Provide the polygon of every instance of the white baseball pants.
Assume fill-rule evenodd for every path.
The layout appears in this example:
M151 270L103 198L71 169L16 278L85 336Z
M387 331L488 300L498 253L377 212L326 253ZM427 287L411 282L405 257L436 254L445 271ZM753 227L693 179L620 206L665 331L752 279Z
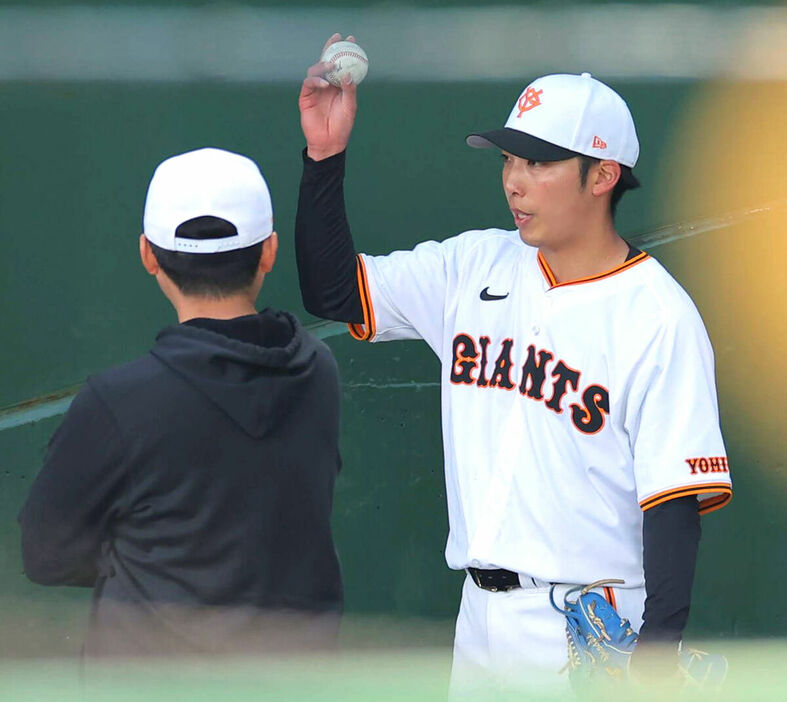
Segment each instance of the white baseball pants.
M568 674L559 674L567 662L567 648L564 616L553 609L549 601L549 587L525 587L505 592L492 592L479 588L469 576L465 579L454 639L454 657L451 678L451 699L476 698L484 690L524 689L560 695L569 689ZM612 588L612 598L619 614L630 621L632 628L640 630L644 606L645 588ZM564 594L572 586L560 584L555 590L555 603L561 607ZM605 595L602 588L598 594Z

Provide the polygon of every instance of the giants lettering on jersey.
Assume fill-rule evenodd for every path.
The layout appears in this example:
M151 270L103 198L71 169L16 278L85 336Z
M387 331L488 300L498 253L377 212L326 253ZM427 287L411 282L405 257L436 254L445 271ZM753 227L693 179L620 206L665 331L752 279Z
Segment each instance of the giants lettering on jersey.
M504 339L493 362L489 353L491 341L489 336L480 336L477 342L470 334L460 333L453 339L453 358L450 380L455 385L472 385L479 388L493 388L511 391L516 389L524 398L544 402L544 406L559 415L564 411L564 399L570 390L578 395L581 402L569 403L572 425L582 433L590 435L598 433L603 428L610 409L609 391L600 384L590 384L578 394L581 372L568 366L565 362L559 359L553 363L554 357L550 351L530 345L520 373L516 374L512 353L514 342L511 338Z

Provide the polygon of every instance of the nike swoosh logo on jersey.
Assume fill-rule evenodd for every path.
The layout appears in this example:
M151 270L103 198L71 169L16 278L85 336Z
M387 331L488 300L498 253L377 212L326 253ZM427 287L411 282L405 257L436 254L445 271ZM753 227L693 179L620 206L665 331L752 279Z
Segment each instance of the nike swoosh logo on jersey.
M483 301L489 301L500 300L504 299L508 297L509 293L502 295L489 294L489 288L488 286L482 290L480 294L480 299Z

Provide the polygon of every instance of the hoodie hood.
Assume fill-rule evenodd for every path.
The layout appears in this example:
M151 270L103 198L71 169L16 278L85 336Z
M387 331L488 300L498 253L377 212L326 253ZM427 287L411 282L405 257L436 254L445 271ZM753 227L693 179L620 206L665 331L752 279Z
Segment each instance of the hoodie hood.
M207 329L185 324L167 327L159 333L151 354L215 405L249 435L259 439L271 432L308 390L316 353L315 343L291 313L266 310L256 315L227 321L227 325L241 322L246 328L258 326L259 343L250 343Z

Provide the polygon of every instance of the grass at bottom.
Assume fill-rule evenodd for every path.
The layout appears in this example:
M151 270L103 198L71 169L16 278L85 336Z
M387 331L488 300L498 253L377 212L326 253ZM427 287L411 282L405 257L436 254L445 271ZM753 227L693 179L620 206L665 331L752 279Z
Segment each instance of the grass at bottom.
M51 660L19 660L0 663L0 700L25 700L69 702L178 702L276 700L320 702L336 701L415 702L445 699L450 669L450 651L444 648L425 648L371 652L348 650L331 657L302 656L286 658L244 659L215 658L173 662L119 663L88 667L84 682L80 681L79 669L73 661ZM710 646L711 651L724 653L731 663L727 681L721 690L708 692L688 690L676 695L656 687L644 689L622 688L627 700L697 700L763 702L782 698L787 681L783 660L787 651L787 640L745 642L714 641ZM473 700L542 700L573 699L569 696L521 691L503 693L487 691L472 694Z

